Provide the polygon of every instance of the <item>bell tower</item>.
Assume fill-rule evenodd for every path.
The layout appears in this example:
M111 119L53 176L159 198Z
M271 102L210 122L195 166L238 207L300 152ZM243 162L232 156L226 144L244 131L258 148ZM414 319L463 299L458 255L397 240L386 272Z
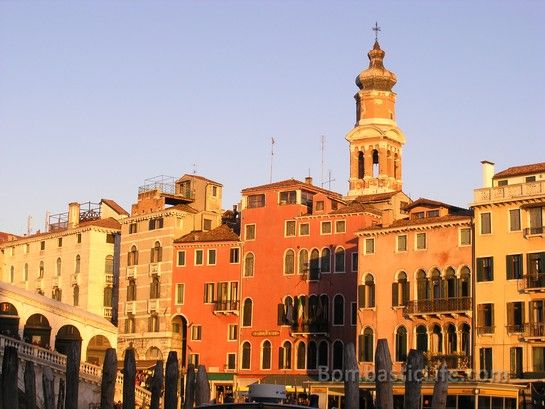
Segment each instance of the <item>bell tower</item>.
M405 143L404 133L397 127L395 109L396 93L391 90L397 81L396 75L385 68L383 62L385 53L380 46L377 38L372 48L368 53L369 67L361 72L356 78L356 84L359 90L355 96L356 104L356 122L354 128L345 136L349 143L350 159L350 173L348 197L352 198L362 195L400 191L402 187L402 147ZM378 26L374 30L379 31Z

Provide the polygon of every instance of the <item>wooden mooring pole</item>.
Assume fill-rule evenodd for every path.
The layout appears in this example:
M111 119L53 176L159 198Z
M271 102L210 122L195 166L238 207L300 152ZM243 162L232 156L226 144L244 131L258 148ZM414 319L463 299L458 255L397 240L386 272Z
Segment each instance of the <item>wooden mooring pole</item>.
M18 408L18 389L17 385L18 377L18 352L16 347L10 346L4 346L4 353L2 365L1 385L1 397L0 404L2 409L7 409Z
M179 374L177 355L176 351L171 351L168 355L166 366L165 375L165 386L164 409L176 409L177 405L177 390Z
M134 351L131 347L125 351L123 374L124 378L123 383L123 398L122 402L123 406L123 409L135 409L135 383L136 367Z
M151 380L151 384L150 386L151 392L151 396L150 409L159 409L160 399L162 389L163 385L163 361L159 359L156 363L153 376Z
M54 380L54 376L51 368L46 366L47 367L43 367L42 374L42 381L44 404L44 409L55 409Z
M195 384L195 368L193 364L189 364L187 368L186 381L184 393L184 400L183 409L193 409L194 404Z
M106 351L103 367L101 385L100 405L100 409L112 409L114 404L115 387L117 375L117 361L116 350L112 348L108 348Z
M25 386L25 404L27 409L36 409L36 385L35 378L36 380L34 365L32 361L29 360L25 362L24 382Z
M344 353L345 363L344 385L345 397L345 409L359 409L359 381L360 379L358 366L355 351L354 343L350 342L346 346Z
M375 355L375 372L376 394L376 409L393 409L393 394L392 371L392 362L386 339L379 339Z
M207 375L205 365L199 365L197 371L196 381L195 386L195 400L196 406L200 406L208 404L210 401L210 387Z
M424 364L424 357L422 352L417 350L411 349L408 355L406 365L405 384L404 405L404 409L420 409L421 399L421 388Z
M65 409L78 409L79 374L80 364L81 342L71 342L68 348L66 362L66 388Z
M432 402L432 409L446 409L446 404L448 392L448 378L449 374L447 366L445 363L442 363L437 373L437 378L435 382L433 393Z

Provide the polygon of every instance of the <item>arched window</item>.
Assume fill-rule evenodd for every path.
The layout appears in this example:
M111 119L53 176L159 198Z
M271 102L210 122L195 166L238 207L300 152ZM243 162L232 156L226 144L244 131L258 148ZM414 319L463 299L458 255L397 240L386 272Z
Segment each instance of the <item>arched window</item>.
M53 299L60 302L62 299L62 291L60 288L56 287L54 287L52 291L52 299Z
M254 274L254 264L255 258L253 253L247 253L245 257L244 264L244 276L247 277L252 277Z
M73 305L75 306L79 306L79 287L78 285L74 285L73 288Z
M134 278L130 278L128 279L127 292L127 301L135 301L136 299L136 282Z
M392 306L405 306L408 304L410 296L409 282L408 282L406 273L402 271L398 274L397 281L392 284Z
M319 299L317 295L313 294L308 297L308 316L310 328L311 332L319 332L319 319L318 315L319 309Z
M56 274L57 276L61 276L62 264L61 258L59 256L56 261Z
M26 283L28 281L28 277L29 273L28 263L25 263L24 268L23 275L23 279Z
M358 177L359 179L363 179L365 175L364 158L364 153L361 151L359 151L358 154Z
M160 282L159 278L155 273L150 284L150 299L155 299L160 298Z
M336 370L342 370L343 368L343 363L344 347L342 342L338 340L336 340L333 344L333 369Z
M317 249L313 249L310 254L310 279L314 279L315 280L319 279L320 267L320 255L318 250Z
M286 296L284 300L282 311L282 319L278 321L280 321L280 325L292 325L294 322L294 305L293 298L290 296Z
M396 179L400 179L400 162L397 152L394 156L394 178Z
M267 340L263 342L262 347L262 352L261 369L271 369L272 354L270 341Z
M442 353L443 351L443 336L441 327L438 325L434 325L432 332L432 344L433 352L438 353Z
M367 308L371 308L375 307L375 288L374 277L370 274L368 274L365 279L366 295L365 294L366 306Z
M447 298L453 298L457 297L457 280L455 275L455 271L450 266L445 273L446 289L446 294L445 294Z
M442 298L443 292L441 286L441 280L440 271L437 269L433 269L431 275L432 296L434 300Z
M460 286L459 293L461 297L470 297L471 295L471 290L470 292L471 287L470 282L470 271L468 267L465 266L461 269L460 274Z
M344 325L344 299L342 295L338 294L334 297L333 304L333 324L336 325Z
M298 273L301 274L306 274L308 270L308 250L302 248L299 252L299 256Z
M447 328L447 348L446 352L447 354L451 354L457 352L457 337L455 325L449 324Z
M242 326L245 327L250 327L252 324L252 317L253 303L251 299L247 298L244 302L243 307L243 313Z
M329 248L324 248L322 251L320 263L321 267L321 272L323 273L327 273L331 271L331 252Z
M39 266L39 271L38 278L43 278L44 276L44 262L42 261L40 261Z
M159 320L158 315L155 311L154 313L152 313L148 319L148 332L159 332Z
M294 297L295 321L297 325L297 329L299 332L308 331L306 322L305 322L308 315L308 301L306 296L302 295L297 297Z
M407 358L407 331L404 326L400 326L396 331L395 342L396 349L395 353L396 361L401 362L405 362Z
M329 321L329 298L326 294L322 294L321 296L320 294L319 306L320 310L316 315L321 317L321 322L326 323Z
M376 178L379 176L379 170L380 172L379 165L379 155L378 150L374 149L372 153L373 167L373 177Z
M292 353L292 346L290 342L289 341L285 341L279 349L279 369L291 369Z
M320 341L320 342L318 346L318 365L321 366L328 366L328 345L327 341L324 340Z
M77 254L75 260L75 268L74 272L75 274L79 274L80 273L81 265L81 258L79 254Z
M296 354L297 352L296 363L296 368L299 369L305 369L306 353L306 347L305 343L301 341L297 345L297 349Z
M241 369L250 369L251 355L251 346L250 342L247 341L242 344L242 352Z
M470 328L471 327L467 324L463 324L461 327L461 351L464 355L469 356L471 352Z
M104 288L104 294L103 303L104 307L112 307L112 302L113 294L112 287L109 286Z
M290 249L286 251L284 258L284 274L294 274L294 261L295 257L294 252L292 249Z
M417 299L420 300L428 300L429 298L429 286L426 274L423 270L419 270L417 273Z
M317 346L315 341L311 340L308 345L307 354L307 369L311 370L312 369L316 369L317 367Z
M343 248L342 247L338 247L335 251L335 272L344 272L345 270L345 252Z
M114 260L112 255L108 255L105 259L105 274L108 275L113 275L113 262Z
M130 266L137 265L138 263L138 251L136 246L134 245L133 245L130 250L128 254L128 258L127 265Z
M358 343L359 345L359 361L364 362L373 362L373 355L374 337L373 330L368 327L363 330L365 331L359 337Z
M428 350L428 340L426 327L422 325L419 325L416 329L416 349L419 351L423 352L427 352Z
M151 250L151 255L150 262L153 263L161 262L162 260L162 249L161 244L157 241L156 241L153 248Z

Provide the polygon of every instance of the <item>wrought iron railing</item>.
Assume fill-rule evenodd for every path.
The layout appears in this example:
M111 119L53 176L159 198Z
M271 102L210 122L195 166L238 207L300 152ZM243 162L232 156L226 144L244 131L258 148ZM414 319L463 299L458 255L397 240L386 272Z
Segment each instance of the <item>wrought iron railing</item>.
M297 322L291 324L291 331L293 335L295 333L300 334L325 333L328 333L329 327L327 322L319 321L312 321L308 322L301 322L303 323Z
M545 322L529 322L531 323L526 323L524 326L524 337L545 337Z
M476 330L478 335L489 334L493 334L495 331L495 326L489 326L491 325L486 326L480 326L476 327Z
M428 366L437 366L444 362L447 366L448 369L453 370L457 369L461 370L470 369L471 360L470 356L463 353L439 354L441 353L426 353L425 358Z
M471 297L456 297L454 298L443 298L431 300L412 300L407 303L406 310L406 314L424 314L446 312L452 312L467 311L471 310Z
M545 274L528 274L523 276L523 277L519 284L521 290L528 290L541 288L545 288Z
M506 327L508 333L510 334L523 333L525 330L525 324L508 324Z
M217 312L234 312L238 311L239 307L239 301L237 300L226 300L222 301L216 301L214 305L214 311Z
M545 234L545 226L538 226L540 227L535 227L525 228L524 231L524 236L538 235L542 235Z

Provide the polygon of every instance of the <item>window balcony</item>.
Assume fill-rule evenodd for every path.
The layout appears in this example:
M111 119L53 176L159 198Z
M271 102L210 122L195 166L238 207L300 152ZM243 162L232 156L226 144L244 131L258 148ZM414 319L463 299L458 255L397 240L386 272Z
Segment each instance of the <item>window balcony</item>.
M526 340L545 340L545 322L533 322L524 324L524 328L523 339Z
M518 198L539 196L545 193L545 181L522 183L512 185L502 186L497 186L488 188L474 189L474 205L477 204L491 202L500 202Z
M495 326L478 326L477 328L476 326L477 335L487 335L494 334L495 330Z
M159 299L152 299L148 300L148 313L155 312L159 311Z
M471 369L471 357L463 353L452 353L448 354L436 353L431 353L429 352L424 355L425 356L426 366L435 368L444 362L449 370L466 370Z
M43 290L44 286L43 288L43 278L37 278L36 281L36 289L39 290Z
M465 314L471 311L471 297L455 297L453 298L442 298L431 300L412 300L408 302L405 311L405 315L433 315L440 314L463 313Z
M329 327L327 322L317 321L306 323L305 322L301 323L295 323L291 324L291 336L298 335L316 335L320 334L327 335L329 331Z
M127 301L125 304L125 313L126 315L130 314L135 315L136 313L136 302L134 301Z
M154 263L150 263L149 266L149 275L150 277L154 275L160 275L161 271L161 264L160 262L156 262Z
M128 266L126 272L127 278L136 278L137 274L137 265L132 265L134 266Z
M109 320L112 318L112 307L104 307L104 318L105 318Z
M525 332L525 324L508 324L506 327L506 329L508 334L520 334Z
M113 286L113 274L106 274L105 278L105 282L107 286Z
M233 314L238 315L239 311L239 301L237 300L225 300L221 301L216 301L214 305L214 313L217 314Z
M54 278L53 276L52 282L52 286L55 287L60 287L60 278L59 276L55 276Z
M523 276L523 277L519 282L519 290L525 292L545 292L545 274L528 274Z
M79 278L79 274L72 274L71 277L71 282L72 286L80 285Z

